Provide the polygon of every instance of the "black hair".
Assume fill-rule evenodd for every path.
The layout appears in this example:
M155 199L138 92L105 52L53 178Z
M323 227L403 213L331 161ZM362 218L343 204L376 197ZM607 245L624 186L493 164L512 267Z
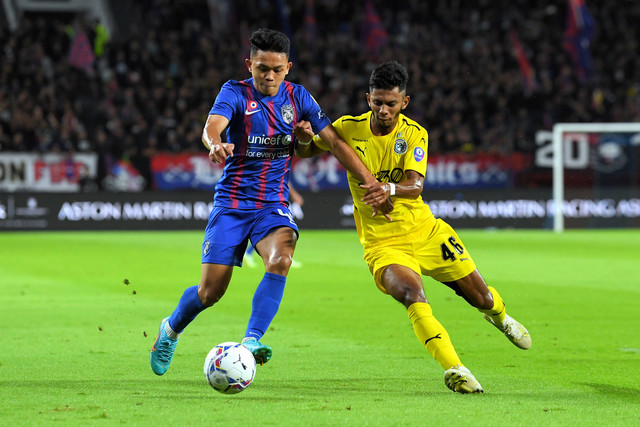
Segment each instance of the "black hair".
M407 84L409 78L408 73L405 67L396 61L387 61L374 68L369 80L369 91L371 92L375 89L392 90L397 86L400 92L406 91Z
M285 53L288 60L290 51L290 40L284 33L269 29L261 28L252 33L249 39L250 43L250 53L253 57L257 52L259 50L267 52Z

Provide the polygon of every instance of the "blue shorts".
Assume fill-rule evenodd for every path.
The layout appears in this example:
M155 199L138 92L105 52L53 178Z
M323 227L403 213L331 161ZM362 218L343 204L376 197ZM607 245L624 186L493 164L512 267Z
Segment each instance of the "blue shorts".
M288 207L280 205L256 210L243 210L221 207L214 207L210 214L202 247L202 263L208 263L232 266L242 266L242 261L249 239L254 246L267 235L277 228L288 227L292 229L298 234L298 228Z

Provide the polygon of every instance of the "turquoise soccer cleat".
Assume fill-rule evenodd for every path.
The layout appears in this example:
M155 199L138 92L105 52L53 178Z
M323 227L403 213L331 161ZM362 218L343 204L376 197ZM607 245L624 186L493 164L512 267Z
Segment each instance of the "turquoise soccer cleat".
M165 328L171 326L167 324L170 317L166 317L161 323L158 335L151 349L150 358L150 364L153 371L156 375L163 375L168 369L172 359L178 340L177 338L172 338L168 336Z
M272 355L272 350L270 346L260 343L257 339L253 338L246 338L242 340L242 345L251 351L255 359L256 363L263 365L271 359Z

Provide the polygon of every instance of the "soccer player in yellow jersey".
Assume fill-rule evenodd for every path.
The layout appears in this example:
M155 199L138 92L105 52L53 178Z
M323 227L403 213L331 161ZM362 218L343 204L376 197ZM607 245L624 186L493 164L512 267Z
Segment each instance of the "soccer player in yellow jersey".
M417 337L444 370L445 385L455 392L466 393L482 393L483 389L472 373L462 364L445 329L434 316L425 295L421 275L429 276L451 288L471 305L483 313L486 319L504 333L511 342L521 349L528 349L531 345L530 335L524 327L506 313L504 302L496 290L486 284L465 246L451 226L434 216L421 197L427 164L428 131L402 113L411 98L405 94L409 74L399 62L388 61L375 68L369 80L369 93L365 94L371 111L358 116L343 116L333 123L340 135L354 150L365 165L383 185L385 196L368 195L353 174L348 173L349 186L354 200L354 214L358 234L364 249L364 257L379 289L405 306ZM298 144L297 151L300 156L307 157L326 151L328 147L319 137L314 135L307 123L302 122L295 129ZM370 205L384 203L386 207L380 216Z

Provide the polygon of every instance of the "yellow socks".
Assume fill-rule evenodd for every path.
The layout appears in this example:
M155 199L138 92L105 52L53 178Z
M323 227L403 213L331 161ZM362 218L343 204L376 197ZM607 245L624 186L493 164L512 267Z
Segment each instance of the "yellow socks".
M421 342L432 356L445 370L457 365L462 364L450 340L448 333L435 317L433 316L431 306L427 303L422 303L418 302L411 305L408 309L408 314L411 320L416 335Z
M491 317L491 318L495 324L501 324L505 320L506 312L505 305L502 299L496 290L493 287L489 286L487 287L492 295L494 303L493 308L489 310L485 310L479 309L479 311L486 314Z
M417 302L408 307L408 314L413 326L416 335L421 342L432 356L445 370L457 365L462 365L460 360L451 342L449 335L445 329L433 315L431 307L428 303L423 303ZM493 307L488 310L478 310L488 315L497 324L501 324L505 319L506 314L505 305L499 294L494 288L489 286L488 288L492 295L494 303Z

